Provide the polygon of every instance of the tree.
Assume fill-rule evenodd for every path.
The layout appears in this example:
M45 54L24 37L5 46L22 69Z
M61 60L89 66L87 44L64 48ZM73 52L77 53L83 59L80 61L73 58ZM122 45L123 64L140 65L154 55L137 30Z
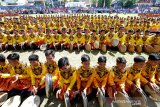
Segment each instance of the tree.
M105 0L105 6L109 8L110 8L112 1L113 0Z
M103 7L104 0L98 0L98 7Z
M79 2L81 0L74 0L74 2Z
M134 1L129 0L127 1L122 5L127 8L129 7L132 7L134 5Z
M126 8L134 6L139 0L120 0L120 4L123 5L121 6Z
M92 6L96 6L97 2L97 0L92 0L91 2Z

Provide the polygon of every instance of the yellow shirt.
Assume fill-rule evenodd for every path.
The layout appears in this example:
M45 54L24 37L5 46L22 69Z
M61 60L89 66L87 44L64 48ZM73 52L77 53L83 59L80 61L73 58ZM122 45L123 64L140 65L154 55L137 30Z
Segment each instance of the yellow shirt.
M118 38L120 42L120 43L124 44L126 40L126 36L123 32L121 35L117 33Z
M89 33L88 35L84 35L84 39L85 43L91 43L91 35Z
M112 76L113 80L111 81L114 81L115 84L119 85L121 89L125 89L125 82L127 78L127 73L125 69L124 72L125 73L121 73L115 65L111 70L112 70L113 74L112 73L113 78Z
M53 43L54 39L53 35L49 34L46 34L44 39L45 43L46 43L50 44Z
M3 78L9 78L13 76L11 74L13 73L11 71L8 63L4 63L6 64L4 66L0 65L0 77Z
M141 37L140 35L138 36L134 35L134 38L133 36L135 43L133 44L138 45L143 45L142 35Z
M135 40L134 40L133 36L128 36L127 34L126 39L126 44L135 44Z
M77 71L77 88L80 89L82 85L82 82L86 82L86 84L85 88L89 88L91 85L93 81L95 73L95 70L92 68L88 68L90 69L86 71L83 67L82 65Z
M52 75L52 79L53 81L58 80L59 75L59 71L58 66L56 63L57 62L52 62L54 63L50 64L46 62L44 65L45 65L46 71L47 73L51 73Z
M109 73L110 72L107 68L103 68L103 69L98 66L95 68L95 76L93 81L96 88L106 87L105 86L107 85Z
M53 43L57 43L61 42L61 36L58 34L54 34L53 36L54 38Z
M147 83L147 80L143 77L142 77L141 73L143 69L137 70L136 70L132 67L128 67L130 68L127 68L128 75L127 76L127 83L130 85L134 84L133 83L138 87L140 88L141 86L141 82L145 84Z
M5 43L13 44L13 37L10 35L9 34L6 38L6 42Z
M85 41L84 35L82 34L75 34L74 39L75 43L83 44Z
M158 66L153 66L146 64L146 66L145 66L143 71L142 72L142 76L148 80L148 82L150 82L155 83L156 81L156 77L155 79L156 69L157 71L156 67Z
M27 69L31 78L31 82L33 86L34 84L35 86L36 78L40 78L41 80L40 84L42 84L43 80L42 78L46 75L46 66L45 68L44 64L39 63L39 65L38 66L34 66L34 68L32 65L28 66L28 68Z
M38 38L36 34L32 33L33 34L27 34L30 36L28 38L29 42L37 42L38 40Z
M59 71L59 80L58 84L59 82L59 87L62 88L63 88L64 83L65 84L69 84L67 89L69 90L73 90L72 89L76 81L76 72L75 68L70 68L69 72L65 73L66 72Z
M159 83L160 81L160 64L159 66L157 66L156 75L156 79Z
M14 44L20 44L23 40L21 36L19 34L18 36L14 36L13 41Z

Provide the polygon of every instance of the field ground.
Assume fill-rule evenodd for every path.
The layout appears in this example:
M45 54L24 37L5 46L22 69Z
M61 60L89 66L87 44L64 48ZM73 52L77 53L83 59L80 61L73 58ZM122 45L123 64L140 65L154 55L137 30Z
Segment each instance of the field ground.
M86 54L88 54L90 56L91 60L91 66L95 66L97 62L97 58L102 55L106 56L107 58L107 66L110 67L114 65L117 57L121 56L125 57L127 61L127 65L130 66L133 62L133 58L138 55L140 55L144 56L147 60L148 54L143 53L141 54L134 53L132 54L128 53L122 54L118 52L113 51L109 51L105 53L99 52L101 51L94 50L90 52L83 51L79 52L75 51L71 52L65 51L60 51L56 52L55 56L55 60L58 61L59 58L66 56L68 57L71 65L77 68L81 65L81 55ZM55 96L50 100L43 96L41 96L41 103L40 107L65 107L63 101L60 101L55 98ZM20 54L20 60L25 63L29 63L28 60L28 56L34 53L32 52L32 51L25 51L21 52L16 52ZM40 56L39 57L40 62L45 62L45 57L43 51L37 51L33 52L36 54ZM95 98L89 102L89 107L100 107L98 106L98 102ZM154 102L150 100L149 101L149 107L160 107L160 103L158 102ZM78 104L73 103L72 106L75 107L82 107L82 103L78 103ZM6 56L11 53L13 52L9 51L7 52L0 52Z

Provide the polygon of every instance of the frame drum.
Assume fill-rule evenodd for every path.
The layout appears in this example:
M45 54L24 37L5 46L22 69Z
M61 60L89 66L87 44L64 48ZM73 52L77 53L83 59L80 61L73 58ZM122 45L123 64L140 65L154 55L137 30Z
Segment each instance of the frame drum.
M126 45L120 45L119 47L119 51L123 53L125 53L127 49Z
M21 102L21 96L17 95L12 97L11 97L0 107L19 107L19 106Z
M85 48L87 51L91 51L91 46L88 42L85 46Z
M83 107L90 107L88 105L88 101L87 97L83 91L82 93L82 97L83 103Z
M131 97L133 97L133 98L136 101L136 100L141 102L139 102L140 104L136 105L140 107L148 107L148 105L147 105L147 98L146 95L144 92L141 88L139 88L135 84L134 87L135 89L132 90L135 90L134 92L131 91ZM134 103L134 102L133 103ZM133 104L134 105L134 104Z
M1 92L0 95L0 106L6 101L8 97L8 93L4 92Z
M132 107L131 103L128 97L129 96L127 96L121 92L117 92L115 95L115 101L117 106L120 107Z
M150 82L150 87L148 84L144 86L144 89L146 93L150 95L149 97L153 100L156 101L160 101L160 90L159 86L155 85L157 84L151 83Z
M50 96L52 96L53 87L52 74L47 73L45 77L45 85L46 95L49 99Z
M113 47L117 47L119 43L119 40L117 39L112 39L112 45Z
M100 107L106 107L106 100L105 96L100 88L98 88L98 99Z
M71 107L69 96L65 93L64 94L65 106L67 107Z
M39 107L40 103L40 97L36 95L31 95L33 96L29 96L26 100L24 100L20 107Z
M99 48L99 41L96 40L94 43L94 48L97 49Z

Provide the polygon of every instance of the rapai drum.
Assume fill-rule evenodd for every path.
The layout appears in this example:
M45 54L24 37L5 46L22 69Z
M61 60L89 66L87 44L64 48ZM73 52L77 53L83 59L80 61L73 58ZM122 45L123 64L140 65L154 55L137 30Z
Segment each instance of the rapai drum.
M25 100L23 102L20 107L39 107L40 103L40 97L36 95L33 95L29 97Z
M119 52L124 53L125 53L127 49L126 45L120 45L119 48Z
M83 103L83 107L90 107L88 105L88 101L87 97L83 91L82 93L82 97Z
M105 44L102 44L101 50L104 52L108 51L107 50L107 48Z
M91 46L88 42L85 46L85 48L87 51L91 51Z
M8 99L1 107L19 107L19 106L21 102L21 96L17 95L15 96L14 96Z
M113 47L117 47L119 43L119 40L115 38L116 39L112 39L112 45Z
M160 101L160 90L159 85L158 87L155 83L151 83L144 86L144 90L148 95L149 93L149 97L153 100L156 101Z
M117 92L115 95L115 104L119 107L132 107L131 103L128 97L128 96L121 92Z
M104 94L100 88L98 88L98 99L100 107L106 107L106 99Z
M96 40L94 43L94 48L97 49L99 48L99 41Z
M131 96L133 99L134 100L136 101L134 102L132 102L132 105L135 105L139 107L148 107L147 101L147 97L143 90L140 88L138 88L135 84L133 88L135 88L133 90L135 91L131 91ZM140 104L133 104L135 103L137 102Z
M65 106L67 107L71 107L70 100L68 94L65 93L64 96Z
M0 106L6 101L8 97L8 93L4 92L0 92Z
M46 95L49 99L50 96L52 96L53 87L52 74L48 74L50 73L46 74L45 79L45 85Z

